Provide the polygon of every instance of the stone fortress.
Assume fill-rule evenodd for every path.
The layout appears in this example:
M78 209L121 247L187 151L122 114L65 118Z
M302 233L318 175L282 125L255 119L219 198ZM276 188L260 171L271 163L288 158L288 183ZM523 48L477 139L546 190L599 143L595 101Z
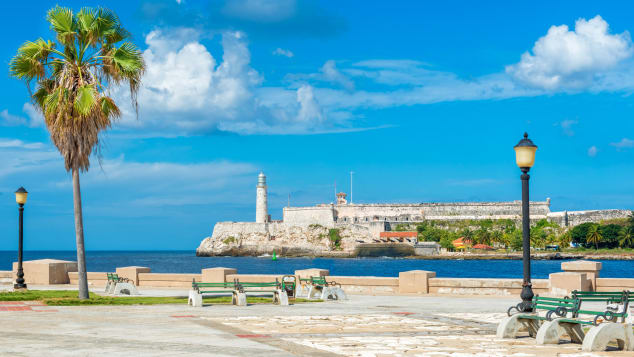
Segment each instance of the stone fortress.
M266 176L260 172L256 189L256 222L219 222L215 224L212 235L203 240L197 250L197 255L255 255L270 254L275 250L278 254L299 255L348 255L361 245L392 242L415 244L415 239L404 240L386 239L382 233L392 231L398 224L431 221L451 221L493 219L509 219L520 222L521 218L521 201L501 202L470 202L399 204L354 204L346 202L346 193L337 193L336 203L324 204L308 207L284 207L282 221L272 221L268 212ZM597 210L550 212L550 198L543 201L530 202L530 217L532 221L546 219L565 227L570 227L587 222L599 222L606 219L625 218L632 214L632 210ZM336 230L341 241L335 246L330 236L332 230Z

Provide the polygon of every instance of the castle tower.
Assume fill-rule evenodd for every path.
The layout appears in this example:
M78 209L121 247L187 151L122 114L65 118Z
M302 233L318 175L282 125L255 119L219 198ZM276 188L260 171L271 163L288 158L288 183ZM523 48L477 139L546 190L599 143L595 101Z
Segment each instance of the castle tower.
M266 223L268 220L267 195L266 176L261 172L258 177L258 181L256 197L256 223Z

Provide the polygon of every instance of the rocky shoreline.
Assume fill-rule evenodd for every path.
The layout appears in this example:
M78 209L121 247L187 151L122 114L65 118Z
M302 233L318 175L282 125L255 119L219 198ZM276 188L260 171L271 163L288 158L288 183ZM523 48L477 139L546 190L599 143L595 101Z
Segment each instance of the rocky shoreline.
M521 253L446 253L446 254L419 256L404 256L396 258L409 259L432 260L521 260L523 258ZM634 254L605 254L583 253L567 253L536 253L531 255L531 259L536 260L577 260L581 259L586 260L634 260ZM316 258L359 258L354 252L336 251L324 251L318 252L292 248L288 249L283 248L276 252L278 257L290 257L297 258L301 257ZM246 249L237 247L223 252L222 254L213 254L197 251L196 255L200 257L215 256L261 256L270 253L255 249Z

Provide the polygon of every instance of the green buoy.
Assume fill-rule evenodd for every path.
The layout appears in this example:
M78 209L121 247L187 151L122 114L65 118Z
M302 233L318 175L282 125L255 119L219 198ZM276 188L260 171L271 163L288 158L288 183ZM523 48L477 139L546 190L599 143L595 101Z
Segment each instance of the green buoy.
M276 252L275 249L272 256L272 260L275 261L277 260Z

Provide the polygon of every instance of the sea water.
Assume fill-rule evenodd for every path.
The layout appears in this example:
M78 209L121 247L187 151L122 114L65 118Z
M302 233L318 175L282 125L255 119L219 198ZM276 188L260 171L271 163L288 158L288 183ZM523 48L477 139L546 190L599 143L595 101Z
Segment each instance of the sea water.
M117 267L132 266L140 266L149 267L154 273L200 273L201 269L220 266L238 269L238 273L249 274L291 274L296 270L310 268L328 269L331 275L397 277L399 272L411 270L424 270L435 271L438 277L475 278L522 278L522 260L434 260L412 259L382 257L378 258L291 258L279 257L275 262L269 257L196 257L194 251L87 251L87 271L92 272L113 272ZM602 260L603 266L600 277L627 278L634 278L634 261L622 260ZM533 260L531 266L531 277L546 279L550 273L561 272L561 260ZM76 261L75 251L24 251L24 260L29 260L49 258ZM10 270L12 262L17 261L17 251L0 251L0 270Z

